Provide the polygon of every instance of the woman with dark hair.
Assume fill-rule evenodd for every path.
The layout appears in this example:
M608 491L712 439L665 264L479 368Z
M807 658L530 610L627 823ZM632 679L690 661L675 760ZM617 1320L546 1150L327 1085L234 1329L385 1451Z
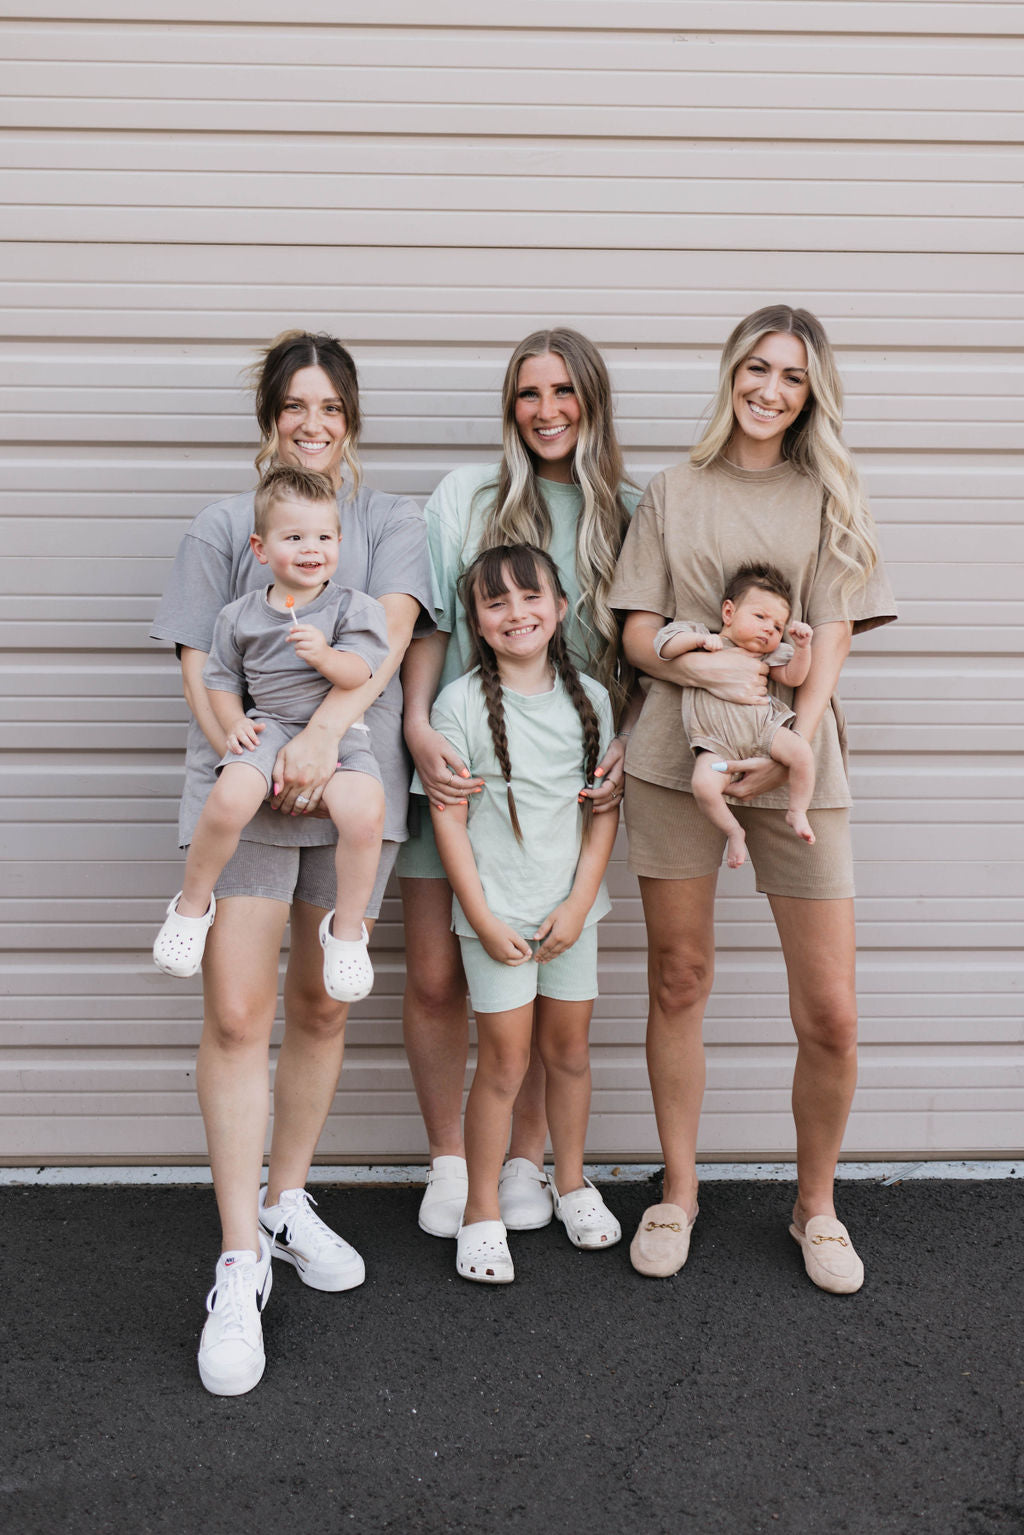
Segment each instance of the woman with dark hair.
M528 335L508 360L502 392L502 459L497 465L465 465L446 476L425 506L438 604L438 632L412 644L403 669L406 739L429 804L439 812L480 788L480 780L467 777L461 757L430 725L430 709L440 689L469 669L472 646L469 624L456 595L459 578L481 548L531 542L551 555L569 599L564 635L576 668L595 677L610 693L620 732L598 766L599 786L592 792L596 813L618 809L622 793L624 738L640 704L620 663L619 628L607 599L618 553L639 493L626 478L614 425L610 379L597 347L575 330L562 327ZM436 846L426 804L416 796L408 839L399 858L407 953L404 1029L406 1048L427 1133L431 1165L418 1223L431 1235L455 1238L461 1222L468 1187L461 1111L469 1042L466 979L452 922L452 893ZM536 1052L515 1109L510 1146L500 1185L502 1219L511 1230L536 1229L553 1219L552 1197L543 1170L547 1132L543 1070Z
M260 471L274 462L317 471L336 487L342 537L340 567L344 584L381 601L387 620L389 655L363 688L333 691L280 753L272 774L281 791L259 809L215 887L217 906L203 961L204 1023L196 1075L224 1241L198 1357L202 1381L214 1394L237 1395L257 1385L265 1365L260 1313L270 1291L272 1255L292 1264L305 1284L329 1292L352 1288L364 1279L363 1259L315 1214L304 1183L334 1095L342 1063L347 1005L329 999L323 985L319 925L335 903L334 828L317 814L322 793L337 769L339 741L364 715L387 797L383 852L365 926L371 929L406 826L408 773L401 740L402 695L397 669L412 635L433 629L431 579L423 517L413 502L369 489L362 483L357 452L360 413L356 369L347 351L331 336L289 331L275 339L255 371ZM208 506L195 519L182 542L152 635L176 643L191 715L179 832L186 847L226 745L201 679L216 619L224 604L268 583L268 569L251 553L252 491ZM285 1029L274 1078L274 1122L267 1187L259 1188L268 1120L269 1041L277 1004L279 951L290 920L290 948L284 985Z
M785 957L797 1054L792 1100L796 1129L798 1192L790 1229L814 1284L840 1294L857 1290L864 1268L833 1206L834 1175L856 1081L855 935L844 726L835 691L853 634L893 620L896 612L855 466L842 439L842 391L831 348L821 324L808 312L776 304L741 321L725 345L711 422L686 463L654 476L625 540L609 602L625 614L624 647L632 664L653 679L627 753L626 819L632 869L639 877L647 927L650 1002L646 1055L665 1165L664 1201L646 1211L630 1251L636 1270L662 1278L683 1267L697 1210L696 1149L705 1073L701 1025L714 971L714 897L727 834L705 819L691 792L692 752L680 725L680 688L702 688L733 704L757 705L767 694L765 659L735 646L659 659L657 633L671 620L720 627L722 590L737 567L753 562L776 565L792 590L791 617L813 629L812 661L798 689L778 688L782 703L795 711L794 729L813 746L816 784L809 811L814 844L795 837L786 823L786 770L766 756L728 762L732 808L744 831L759 890L768 895Z

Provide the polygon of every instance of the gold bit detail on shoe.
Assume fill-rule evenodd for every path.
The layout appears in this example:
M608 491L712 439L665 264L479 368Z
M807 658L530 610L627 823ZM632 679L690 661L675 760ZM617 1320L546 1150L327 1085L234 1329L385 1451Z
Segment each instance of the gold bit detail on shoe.
M679 1233L683 1229L680 1223L676 1221L668 1222L660 1222L648 1221L645 1225L643 1229L647 1231L652 1231L656 1229L668 1229Z
M820 1245L826 1242L836 1242L845 1247L849 1245L845 1237L837 1235L833 1235L817 1234L810 1238L812 1245Z

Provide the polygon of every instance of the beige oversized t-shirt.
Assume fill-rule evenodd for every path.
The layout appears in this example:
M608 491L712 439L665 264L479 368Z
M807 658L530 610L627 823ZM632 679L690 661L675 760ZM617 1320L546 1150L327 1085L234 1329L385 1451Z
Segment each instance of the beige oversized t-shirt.
M611 606L620 611L650 611L668 620L684 619L704 624L715 633L721 629L721 595L730 576L743 564L756 561L773 563L789 581L794 596L791 618L817 627L834 621L852 621L855 633L892 621L897 611L885 572L879 563L865 584L843 599L834 581L842 567L822 546L821 492L810 479L785 463L767 470L745 470L721 461L702 470L683 463L654 476L634 516L624 543L610 595ZM627 748L626 770L630 775L665 787L690 791L692 756L680 721L680 687L654 678ZM845 729L837 696L818 727L813 744L817 774L812 808L837 808L851 804L845 765ZM784 786L747 803L760 807L786 809L789 790ZM793 690L769 681L772 693L792 707Z

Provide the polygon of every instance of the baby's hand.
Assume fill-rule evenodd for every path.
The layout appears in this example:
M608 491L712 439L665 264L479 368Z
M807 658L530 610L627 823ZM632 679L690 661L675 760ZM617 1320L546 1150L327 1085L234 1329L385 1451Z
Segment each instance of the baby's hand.
M701 638L701 647L704 651L711 652L715 652L720 651L723 647L723 641L720 635L716 634L710 634Z
M805 623L797 621L790 624L788 628L789 636L796 648L803 649L811 644L813 633L812 627Z
M287 637L288 641L293 644L298 655L309 665L315 669L320 670L331 650L322 631L313 624L298 624L293 626Z
M226 735L226 744L229 751L237 755L243 755L245 750L254 750L259 742L259 732L265 728L263 723L254 722L243 714Z

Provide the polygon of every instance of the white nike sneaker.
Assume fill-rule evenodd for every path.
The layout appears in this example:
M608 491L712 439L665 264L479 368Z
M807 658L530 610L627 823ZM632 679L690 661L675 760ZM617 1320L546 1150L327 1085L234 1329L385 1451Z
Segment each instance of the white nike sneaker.
M203 1330L198 1353L199 1372L203 1384L210 1393L226 1396L241 1395L255 1387L263 1375L266 1361L262 1336L261 1313L269 1297L272 1285L272 1265L270 1244L261 1232L259 1258L250 1250L230 1251L221 1255L216 1266L215 1284L207 1297L208 1318Z

